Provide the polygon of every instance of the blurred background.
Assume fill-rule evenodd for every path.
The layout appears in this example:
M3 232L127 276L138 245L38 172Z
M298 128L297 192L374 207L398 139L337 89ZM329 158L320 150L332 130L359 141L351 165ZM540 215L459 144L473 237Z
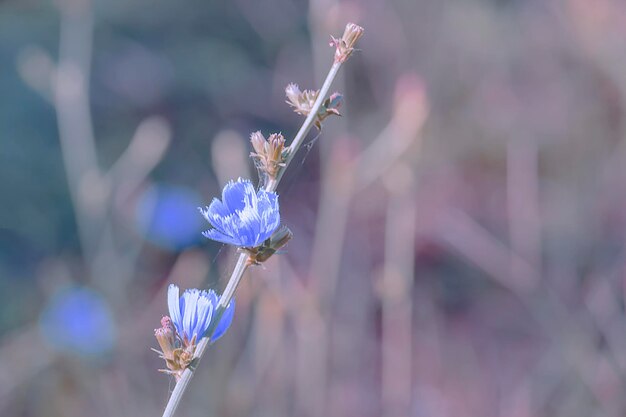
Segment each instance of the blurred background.
M621 0L389 0L286 0L211 2L200 0L3 0L0 9L0 416L160 416L175 381L160 372L153 330L166 312L166 286L223 288L237 254L199 234L209 228L196 209L212 200L230 178L254 177L248 137L253 130L293 137L303 120L285 104L284 89L288 82L318 89L333 60L328 36L340 36L349 20L366 27L357 51L344 67L333 88L344 93L343 118L328 118L318 139L314 131L279 186L283 222L295 233L284 253L249 271L238 291L236 316L230 331L205 356L179 410L179 416L589 417L626 415L626 257L624 243L626 228L626 4Z

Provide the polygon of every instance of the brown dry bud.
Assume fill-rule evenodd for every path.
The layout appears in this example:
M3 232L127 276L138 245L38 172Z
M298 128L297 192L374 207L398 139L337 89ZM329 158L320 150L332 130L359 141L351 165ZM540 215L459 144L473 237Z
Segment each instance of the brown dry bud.
M290 83L285 90L288 104L293 107L295 112L302 115L307 116L313 107L318 95L319 91L307 90L301 91L296 83Z
M285 140L282 134L278 133L271 134L268 140L258 131L251 134L250 140L254 150L250 155L255 161L257 167L262 175L266 175L271 179L275 179L280 169L284 164L283 152L284 150Z
M260 131L256 131L251 134L250 139L252 145L254 150L255 150L256 154L260 155L264 153L265 152L265 148L266 140L265 138Z
M341 39L338 39L331 36L330 46L334 46L336 48L335 57L335 62L339 62L342 63L346 61L354 51L354 47L359 38L363 35L364 29L361 27L353 23L347 23L344 33Z
M169 316L164 316L161 321L162 328L155 329L155 336L162 350L162 351L153 350L159 354L160 358L164 359L167 369L161 369L159 371L175 376L176 380L179 380L184 370L189 366L193 359L196 347L195 338L190 341L183 341L183 347L177 347L177 335L171 320Z
M296 113L306 116L311 112L318 97L319 91L307 90L301 91L297 84L290 83L285 90L288 104L293 107ZM341 115L338 109L342 102L342 94L335 92L323 102L322 106L319 108L315 125L319 129L321 129L321 124L324 119L331 115L341 116Z
M173 358L173 352L175 348L175 332L171 322L171 320L168 316L164 316L161 321L162 327L155 330L155 336L162 350L162 355L166 360Z
M287 97L288 101L286 102L293 106L298 102L301 93L300 89L298 85L294 83L289 83L285 89L285 93Z

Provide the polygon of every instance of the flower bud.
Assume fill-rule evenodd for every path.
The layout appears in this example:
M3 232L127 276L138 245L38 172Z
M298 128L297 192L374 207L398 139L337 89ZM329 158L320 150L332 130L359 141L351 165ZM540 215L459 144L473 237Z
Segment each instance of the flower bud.
M327 111L334 110L337 114L338 112L338 108L342 105L343 101L343 95L338 92L334 92L324 103L324 107L325 107Z
M162 351L153 350L158 353L160 358L164 359L167 369L161 369L160 371L170 374L175 375L178 380L180 374L188 364L181 363L180 358L181 348L176 347L176 331L169 316L164 316L161 320L161 328L155 329L155 336Z
M263 154L265 150L265 146L266 140L265 138L260 131L256 131L251 134L250 139L252 145L254 150L255 150L256 154Z
M359 38L363 35L364 29L360 26L353 23L348 23L345 28L344 33L342 37L342 41L346 44L348 48L353 48Z
M285 139L283 135L279 133L275 133L270 135L267 142L267 148L268 154L270 161L274 162L276 169L282 162L282 155L284 148L285 143ZM275 176L276 172L273 176Z
M288 104L293 107L295 112L302 115L307 116L313 107L319 93L319 91L309 90L301 91L297 85L293 83L290 83L285 90Z
M301 92L298 85L294 83L289 83L285 89L285 93L288 100L287 103L294 105L291 103L298 103Z
M335 57L335 63L343 63L348 59L354 50L354 46L363 34L364 30L363 28L353 23L347 23L344 33L341 39L331 37L330 46L334 46L336 48Z
M155 336L162 350L163 356L167 358L172 358L172 353L175 347L175 331L170 318L168 316L164 316L161 320L161 328L155 329Z
M284 164L283 152L284 150L285 140L282 134L278 133L271 134L268 140L258 131L251 134L250 141L255 151L249 155L254 159L262 181L266 176L272 179L276 178L280 169Z
M315 122L316 127L321 130L321 123L329 116L333 115L337 116L341 116L341 113L339 112L339 108L343 102L343 97L341 93L335 92L328 98L324 101L318 112L318 116Z

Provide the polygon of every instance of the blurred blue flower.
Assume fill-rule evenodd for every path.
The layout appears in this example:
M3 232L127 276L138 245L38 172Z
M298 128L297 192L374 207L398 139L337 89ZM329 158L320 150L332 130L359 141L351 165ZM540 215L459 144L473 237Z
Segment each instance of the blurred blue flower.
M115 324L108 304L100 294L88 288L72 287L60 291L52 298L40 317L39 324L44 340L59 351L92 357L104 355L112 349L115 343Z
M196 289L189 289L185 290L182 296L179 296L179 290L178 286L171 284L168 289L168 307L171 319L179 336L186 345L195 343L204 336L210 325L213 315L218 304L218 299L217 295L213 290L203 291ZM234 300L230 302L213 334L211 341L213 342L220 338L226 331L232 322L234 314L235 304Z
M200 208L201 213L214 228L202 233L207 238L228 244L249 248L257 247L270 237L280 224L278 197L276 193L263 190L257 192L250 181L241 178L236 182L231 181L223 188L222 201L214 198L210 205L204 209Z
M202 228L202 220L198 218L196 208L201 200L195 192L185 187L159 184L152 186L141 195L136 208L136 221L139 229L147 239L154 244L167 249L179 250L198 243L199 233Z

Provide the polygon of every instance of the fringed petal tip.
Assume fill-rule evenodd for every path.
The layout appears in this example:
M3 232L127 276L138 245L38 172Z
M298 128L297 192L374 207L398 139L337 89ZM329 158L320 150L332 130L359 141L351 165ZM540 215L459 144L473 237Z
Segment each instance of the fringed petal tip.
M242 238L236 239L235 237L227 235L223 233L216 229L210 229L201 233L206 238L213 240L226 244L237 246L242 246Z

